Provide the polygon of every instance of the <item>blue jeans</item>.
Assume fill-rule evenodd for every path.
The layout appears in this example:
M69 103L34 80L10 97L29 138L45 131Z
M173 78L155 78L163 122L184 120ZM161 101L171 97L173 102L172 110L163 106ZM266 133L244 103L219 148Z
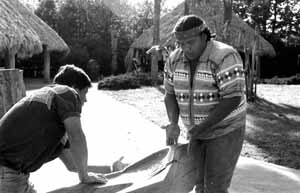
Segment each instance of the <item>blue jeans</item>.
M197 147L193 154L195 167L197 168L197 176L195 189L197 193L228 193L228 189L230 185L234 170L239 156L242 148L243 142L244 137L245 127L241 127L228 134L214 139L206 140L197 140Z
M4 166L0 166L0 193L35 193L35 192L32 187L33 186L28 183L29 174L24 174Z

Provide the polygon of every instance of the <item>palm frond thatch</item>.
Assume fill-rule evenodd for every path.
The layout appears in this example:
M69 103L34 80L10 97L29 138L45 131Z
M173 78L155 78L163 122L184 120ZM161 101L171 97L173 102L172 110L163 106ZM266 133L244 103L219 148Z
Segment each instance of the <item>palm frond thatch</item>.
M35 30L31 26L23 17L15 7L15 0L1 0L0 3L0 57L4 57L7 51L15 52L19 57L29 57L35 54L42 53L42 45L39 37Z
M256 32L241 19L237 16L234 13L232 19L229 29L229 35L227 43L231 45L240 51L248 50L252 50L257 37L259 43L256 48L257 54L262 55L268 55L273 56L275 55L275 51L272 45L261 36L255 33ZM194 10L194 12L205 20L207 24L210 28L213 33L216 33L217 37L216 39L222 41L223 33L223 3L219 0L203 0ZM160 45L169 45L174 44L175 40L172 33L173 28L180 17L183 16L184 8L184 3L181 3L171 12L167 14L161 18L160 31ZM131 47L136 48L148 48L152 46L152 38L153 26L148 29L138 38L134 41Z
M47 24L41 19L33 13L32 13L21 3L17 0L8 0L16 3L16 5L15 6L23 17L31 26L37 33L43 45L47 45L47 49L52 52L53 51L62 52L66 52L70 51L68 46L63 39L59 36L55 30L54 30Z
M17 0L0 0L0 57L4 57L7 51L12 51L16 53L19 58L31 57L32 55L40 53L43 51L43 45L47 45L48 51L68 52L69 48L63 40L56 32L37 16L26 8L22 3Z

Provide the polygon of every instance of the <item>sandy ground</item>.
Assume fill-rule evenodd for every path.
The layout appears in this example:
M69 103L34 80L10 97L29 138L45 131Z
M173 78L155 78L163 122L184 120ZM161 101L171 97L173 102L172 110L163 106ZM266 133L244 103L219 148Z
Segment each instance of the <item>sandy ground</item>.
M124 162L133 163L150 154L165 147L165 134L163 130L155 124L147 120L133 107L127 104L122 103L105 94L101 91L97 91L95 84L88 94L88 101L83 108L82 119L82 123L88 143L89 155L89 164L98 166L109 165L122 156L124 156ZM244 193L258 193L262 192L283 193L295 193L299 192L300 186L300 171L261 162L247 158L241 157L234 177L232 186L233 192ZM38 192L46 192L60 188L74 185L79 182L77 175L66 170L58 159L45 165L39 170L31 175L30 179L34 184ZM180 139L181 144L186 141Z

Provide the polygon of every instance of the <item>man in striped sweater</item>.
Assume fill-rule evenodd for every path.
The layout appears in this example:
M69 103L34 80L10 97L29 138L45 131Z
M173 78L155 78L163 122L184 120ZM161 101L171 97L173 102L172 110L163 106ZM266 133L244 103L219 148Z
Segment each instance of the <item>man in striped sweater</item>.
M203 19L194 15L187 15L179 19L175 26L173 31L179 47L172 52L164 68L165 74L164 84L166 92L165 95L165 103L170 123L166 128L166 141L167 145L176 145L180 132L178 121L180 117L187 130L189 141L188 150L193 159L197 173L195 188L196 193L227 193L231 182L232 175L242 148L245 128L246 108L246 98L244 94L245 80L242 59L236 50L230 46L212 39L213 37L208 27Z

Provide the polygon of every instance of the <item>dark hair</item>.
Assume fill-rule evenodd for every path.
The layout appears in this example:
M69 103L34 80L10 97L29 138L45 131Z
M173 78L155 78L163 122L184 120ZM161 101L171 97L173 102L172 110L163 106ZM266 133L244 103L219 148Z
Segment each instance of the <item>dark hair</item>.
M201 26L204 22L204 20L200 17L196 15L185 15L179 19L175 25L174 30L172 31L177 32L181 32L189 30L196 27ZM205 33L207 36L207 41L214 37L214 34L212 34L209 28L210 27L206 27L199 35L203 33Z
M72 64L66 64L68 65L61 66L58 72L55 76L53 80L53 83L65 85L81 90L88 87L89 88L92 86L91 81L88 75L80 68Z

